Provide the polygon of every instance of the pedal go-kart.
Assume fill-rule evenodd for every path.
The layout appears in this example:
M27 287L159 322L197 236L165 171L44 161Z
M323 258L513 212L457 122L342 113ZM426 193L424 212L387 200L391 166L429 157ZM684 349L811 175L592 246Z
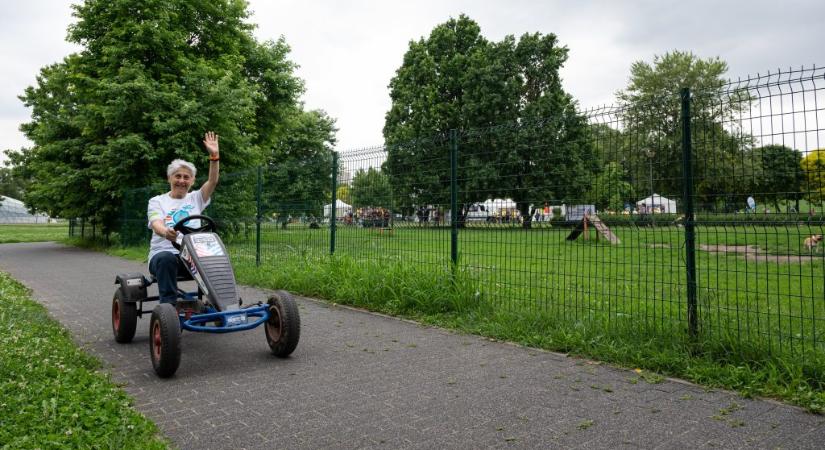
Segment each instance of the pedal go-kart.
M164 378L172 376L180 366L182 330L197 332L224 333L248 330L264 325L266 339L272 353L279 357L286 357L294 351L300 338L300 320L298 308L292 296L287 291L277 291L264 302L244 304L238 293L234 275L225 247L216 233L215 221L205 215L192 215L178 222L173 229L179 232L179 239L174 245L180 252L178 256L189 270L191 276L178 277L178 281L195 280L198 287L197 292L185 292L179 288L176 304L160 303L151 310L150 329L150 354L153 367L157 375ZM137 319L150 311L144 309L144 304L159 300L159 296L147 296L147 287L156 282L155 277L147 278L141 272L116 275L117 288L112 301L112 330L117 343L130 343L135 335ZM194 220L200 220L200 226L191 228L188 224Z

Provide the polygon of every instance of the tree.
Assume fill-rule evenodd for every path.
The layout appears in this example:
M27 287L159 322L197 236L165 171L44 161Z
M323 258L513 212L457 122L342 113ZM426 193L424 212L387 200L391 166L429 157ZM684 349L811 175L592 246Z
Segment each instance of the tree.
M634 193L632 185L626 179L626 173L617 162L609 162L598 176L594 178L587 196L588 201L595 205L597 209L609 209L615 211L620 211L624 209L624 205L629 201L634 199Z
M761 147L752 150L752 157L761 165L760 176L756 181L755 191L757 199L767 202L771 200L778 212L780 208L779 204L780 200L796 200L798 212L799 208L798 202L802 195L801 191L805 176L802 166L802 155L797 151L782 145L770 145Z
M0 204L2 201L2 196L6 196L18 199L20 199L25 189L25 183L20 179L14 176L10 168L4 167L0 167Z
M297 98L304 86L293 74L294 64L287 60L289 48L284 41L258 43L253 37L244 0L88 0L74 7L77 23L69 27L68 40L83 46L83 50L41 70L35 86L27 88L21 99L32 109L32 121L20 127L35 146L10 154L16 176L33 180L23 199L30 205L56 216L92 218L102 224L107 233L121 217L122 190L144 186L165 179L165 167L172 158L183 157L203 168L204 152L199 143L205 130L215 130L221 137L222 169L235 171L261 164L289 127L280 125L303 112ZM223 211L238 216L255 214L249 203L240 199L254 193L254 185L238 189L219 189L216 199ZM128 205L139 218L145 210L145 204Z
M696 194L703 203L714 204L720 195L737 188L736 179L730 175L744 170L736 165L742 161L741 151L751 140L749 136L733 134L722 126L722 122L733 118L740 109L747 106L748 94L740 92L723 92L726 81L723 77L728 65L718 58L702 59L690 52L674 51L655 57L652 65L643 61L632 63L630 82L626 89L617 93L618 100L626 110L626 130L635 144L628 156L628 164L634 172L630 177L637 181L636 189L641 191L645 180L653 179L653 190L662 194L677 195L681 193L683 181L679 175L682 171L681 122L680 90L689 87L693 96L691 107L692 126L696 137L693 142L697 184ZM721 98L724 94L736 97L738 101L726 101ZM645 174L651 167L656 171L652 177Z
M820 202L825 201L825 148L810 151L803 159L801 164L804 174L804 191L808 199L813 202Z
M364 207L370 207L375 208L380 207L390 209L392 206L392 189L389 179L386 174L377 169L371 167L366 170L362 169L357 170L353 177L351 194L352 196L352 205L357 208Z
M352 198L351 189L349 185L338 185L336 192L336 198L348 204L352 205Z
M331 199L332 172L332 148L335 143L335 121L322 112L312 111L290 117L283 126L284 130L281 140L276 143L267 157L263 183L266 188L264 199L264 215L276 213L283 227L286 227L288 216L302 216L321 217L324 203Z
M480 27L465 15L434 27L428 38L410 42L402 64L390 83L392 105L386 116L384 134L389 155L383 169L389 175L397 204L408 212L415 206L448 204L450 188L450 145L458 145L459 203L466 205L493 197L509 197L516 201L523 216L529 217L529 205L546 201L571 199L580 194L594 168L593 148L586 136L586 124L571 96L563 91L559 71L567 58L568 48L559 45L555 34L524 34L518 41L511 35L498 42L490 42L481 35ZM462 130L455 141L451 141L450 130ZM459 226L463 221L463 209L459 214Z

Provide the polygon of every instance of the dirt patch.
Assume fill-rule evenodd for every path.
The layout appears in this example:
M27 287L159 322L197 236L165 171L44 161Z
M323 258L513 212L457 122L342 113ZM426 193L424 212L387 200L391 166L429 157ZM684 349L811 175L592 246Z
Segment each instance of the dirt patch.
M813 261L814 256L792 255L771 255L766 253L754 245L747 246L741 245L718 245L700 244L700 249L712 253L734 253L743 255L746 260L761 262L786 263L801 263Z
M662 243L660 244L649 244L648 247L651 248L659 248L670 249L671 247L671 245L670 244Z
M720 245L700 244L700 249L706 251L714 253L739 253L746 254L751 253L756 254L759 248L753 245L748 246L740 245Z

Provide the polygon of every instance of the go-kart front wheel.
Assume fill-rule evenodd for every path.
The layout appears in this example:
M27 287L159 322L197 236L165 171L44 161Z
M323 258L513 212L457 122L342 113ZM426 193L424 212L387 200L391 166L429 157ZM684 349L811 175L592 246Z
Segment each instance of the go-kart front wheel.
M134 302L127 302L126 297L122 289L117 289L113 297L112 304L112 328L115 340L119 343L127 343L131 342L135 334L136 329L137 315L136 306Z
M294 351L298 344L300 337L300 319L297 305L292 295L285 291L279 290L274 293L268 300L269 310L269 318L264 327L267 342L273 354L283 358L288 356Z
M150 324L150 353L153 367L157 375L162 378L171 377L176 371L180 364L181 352L180 342L181 338L181 333L179 319L175 307L170 304L160 304L153 309Z

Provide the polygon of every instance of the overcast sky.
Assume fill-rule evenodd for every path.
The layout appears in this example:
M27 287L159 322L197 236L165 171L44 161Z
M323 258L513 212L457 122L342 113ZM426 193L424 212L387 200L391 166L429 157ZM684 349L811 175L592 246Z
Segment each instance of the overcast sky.
M384 116L390 105L387 87L411 41L428 36L433 27L464 12L481 25L482 34L493 41L527 32L554 33L570 50L569 59L562 71L564 87L586 108L614 102L615 91L626 87L632 62L640 60L651 61L656 56L675 49L691 51L703 58L719 56L729 64L729 79L785 68L825 64L825 0L745 1L633 0L619 1L509 0L428 0L408 1L386 0L250 0L251 21L257 25L256 36L260 41L284 37L292 49L291 60L300 66L296 74L307 83L303 100L308 109L323 109L338 121L338 150L381 145ZM17 128L30 119L30 112L17 97L33 83L40 68L58 61L80 48L65 42L66 28L73 20L69 0L4 0L0 21L0 53L3 61L0 88L0 150L31 145Z

